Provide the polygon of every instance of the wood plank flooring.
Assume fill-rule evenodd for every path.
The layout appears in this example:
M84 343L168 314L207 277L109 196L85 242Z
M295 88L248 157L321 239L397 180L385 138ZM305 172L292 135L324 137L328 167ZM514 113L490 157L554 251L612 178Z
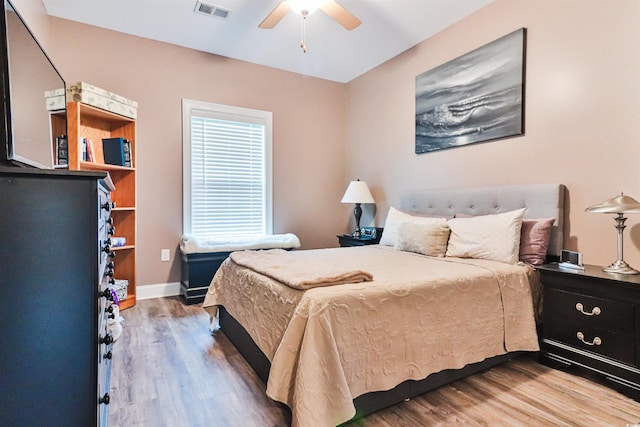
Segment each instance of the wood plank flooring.
M136 306L122 312L124 319L124 334L115 345L111 382L110 427L151 426L155 427L266 426L289 426L291 416L282 406L266 397L265 386L222 333L211 334L208 328L208 316L198 305L186 306L176 297L138 301ZM543 366L532 357L525 356L345 425L351 427L447 426L622 426L640 422L640 404L605 386L581 377Z

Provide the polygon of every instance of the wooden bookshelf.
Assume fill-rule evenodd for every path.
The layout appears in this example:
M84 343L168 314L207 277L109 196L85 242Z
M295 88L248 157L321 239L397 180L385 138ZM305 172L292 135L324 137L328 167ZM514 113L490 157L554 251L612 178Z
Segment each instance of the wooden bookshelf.
M136 205L137 201L136 152L136 120L79 102L68 102L66 116L67 121L69 170L103 171L108 172L116 188L111 194L112 200L116 204L110 213L115 227L114 237L126 237L126 245L121 247L111 247L116 256L113 260L115 265L114 278L128 280L128 297L120 303L121 310L136 304L136 252L137 230ZM117 138L118 136L130 141L132 167L105 164L102 146L102 138ZM93 162L83 160L82 138L91 139L94 157Z

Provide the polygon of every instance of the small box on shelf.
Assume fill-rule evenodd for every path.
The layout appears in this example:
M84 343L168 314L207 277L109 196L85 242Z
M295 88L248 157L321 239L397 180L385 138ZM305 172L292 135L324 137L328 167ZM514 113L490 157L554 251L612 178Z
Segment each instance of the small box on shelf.
M138 106L137 102L85 82L78 82L67 87L67 99L70 101L80 102L133 119L136 119Z
M64 110L66 103L65 89L63 88L47 91L44 92L46 107L48 111L55 111Z
M127 237L111 237L111 247L113 248L125 246L127 241L126 238Z

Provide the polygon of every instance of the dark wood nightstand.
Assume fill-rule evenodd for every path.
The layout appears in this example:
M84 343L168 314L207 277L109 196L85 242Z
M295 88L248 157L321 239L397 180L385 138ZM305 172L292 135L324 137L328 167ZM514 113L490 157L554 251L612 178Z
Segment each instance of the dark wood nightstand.
M383 228L376 228L376 236L375 238L367 236L365 237L355 237L349 234L338 235L339 243L341 247L360 246L375 244L378 244L380 240L382 234Z
M613 387L635 399L640 401L640 275L626 275L605 273L599 266L586 265L584 272L560 267L556 264L548 264L537 268L540 273L544 290L543 313L543 328L540 357L541 362L553 367L566 366L576 366L604 376Z

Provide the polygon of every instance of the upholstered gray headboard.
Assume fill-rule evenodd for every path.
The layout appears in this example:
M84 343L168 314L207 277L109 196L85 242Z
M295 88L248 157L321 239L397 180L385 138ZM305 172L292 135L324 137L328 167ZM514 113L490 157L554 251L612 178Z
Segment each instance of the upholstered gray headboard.
M462 213L475 216L505 212L526 207L525 218L556 218L547 255L558 256L563 248L564 228L564 202L565 186L561 184L535 184L530 185L430 190L418 191L406 194L401 197L400 209L408 212L452 216L458 213Z

